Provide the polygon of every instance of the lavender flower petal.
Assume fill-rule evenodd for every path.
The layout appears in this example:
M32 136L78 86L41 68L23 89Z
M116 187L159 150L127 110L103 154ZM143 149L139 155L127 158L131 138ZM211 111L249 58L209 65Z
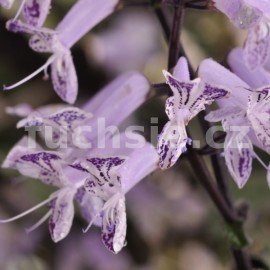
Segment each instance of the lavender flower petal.
M64 18L57 26L56 31L59 32L59 38L63 45L70 48L83 36L91 29L114 11L119 0L98 0L100 1L92 0L78 0Z
M118 170L117 173L121 180L122 189L125 194L131 189L139 182L152 173L158 168L159 157L155 148L152 144L146 142L142 148L135 149L129 156L129 157Z
M181 126L175 121L169 121L164 127L158 138L157 150L160 158L160 160L159 164L161 169L167 169L174 165L180 156L183 152L186 146L187 140L188 140L186 132L184 122Z
M10 9L13 4L14 0L0 0L0 6L2 6L7 9Z
M71 104L73 104L76 100L78 92L78 85L76 72L70 52L68 50L68 52L56 58L56 60L52 63L51 68L51 72L52 80L56 93L65 101Z
M174 69L173 76L179 80L182 81L189 81L190 79L190 75L189 70L188 63L185 57L180 57Z
M69 232L71 228L73 220L74 214L74 208L73 201L76 191L75 189L71 188L63 188L59 193L53 204L52 208L52 212L51 216L49 220L49 228L52 239L54 242L58 242L65 238Z
M264 20L262 22L255 27L249 31L247 39L245 43L244 50L244 59L246 63L247 66L252 70L264 65L269 56L270 46L270 23Z
M38 27L42 26L49 12L49 10L51 6L51 0L26 0L24 4L22 13L27 23L33 26L37 26Z
M237 135L229 133L226 137L225 141L224 150L226 164L233 179L235 181L239 188L243 188L250 176L252 168L252 157L253 149L252 144L248 138L242 141L237 140Z
M244 61L244 58L243 49L239 48L236 48L231 51L228 56L227 60L233 72L243 80L250 86L253 88L258 88L266 85L270 85L270 76L268 72L261 67L257 67L256 69L251 71L246 65Z
M85 183L85 189L89 192L96 196L100 197L104 200L112 191L116 191L121 189L121 184L120 179L117 173L118 168L123 164L126 158L120 157L114 157L102 158L96 157L98 158L91 158L87 159L86 164L81 165L88 170L92 177L88 179Z
M63 160L61 155L59 153L44 151L35 152L21 146L15 146L10 152L2 166L6 168L16 169L23 175L29 177L38 179L42 181L43 183L55 186L61 186L67 183L67 180L63 172L62 167Z
M111 251L116 254L123 248L125 244L126 232L126 213L125 200L124 196L116 196L116 202L112 201L112 205L105 212L103 219L102 230L102 240L105 246ZM110 199L114 201L114 198Z
M251 5L247 4L245 0L215 0L214 3L215 7L225 14L231 21L235 26L241 29L248 29L256 25L261 19L263 15L263 12L257 8Z
M90 221L94 220L93 224L97 226L101 226L102 225L102 221L100 217L99 218L97 214L101 211L104 204L103 200L98 197L94 196L85 190L84 186L83 188L78 189L77 193L76 194L76 198L79 204L81 213L83 217L87 222L92 222ZM95 219L93 218L96 217Z
M250 95L247 113L247 116L252 126L258 140L263 146L265 150L269 153L270 153L270 127L269 123L270 115L269 113L270 109L269 103L270 99L270 87L265 87L261 89L257 89L257 92L255 92Z
M211 84L217 85L221 85L230 90L232 96L227 99L222 99L218 101L219 106L220 105L224 104L224 106L235 106L235 103L231 100L236 97L239 101L240 99L243 104L247 104L248 100L248 95L247 91L242 91L250 88L247 84L234 74L230 71L211 59L207 59L202 61L199 68L199 76L202 80Z
M242 112L242 110L240 108L236 107L224 107L226 108L217 109L219 110L212 111L205 116L205 120L211 122L218 122L224 120L226 118Z

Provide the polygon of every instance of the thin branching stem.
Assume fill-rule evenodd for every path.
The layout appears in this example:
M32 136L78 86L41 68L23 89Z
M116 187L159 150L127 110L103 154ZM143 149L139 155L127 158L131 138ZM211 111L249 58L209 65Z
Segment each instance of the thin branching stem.
M233 206L226 180L223 172L224 170L219 155L212 155L211 160L218 186L215 185L212 176L203 159L191 146L188 146L188 158L191 164L195 167L198 172L200 182L208 193L210 197L213 201L226 223L230 225L241 224L242 222ZM180 36L183 23L184 8L185 6L184 0L178 0L175 6L173 23L171 32L165 16L160 7L156 12L164 31L167 40L170 33L169 46L169 51L168 68L171 69L176 65L179 56L186 56L183 49L180 44ZM232 249L234 257L238 270L251 270L252 268L249 255L241 249ZM201 114L200 119L202 127L205 132L210 126L204 119L204 114ZM195 74L191 67L190 68L191 79L195 78Z

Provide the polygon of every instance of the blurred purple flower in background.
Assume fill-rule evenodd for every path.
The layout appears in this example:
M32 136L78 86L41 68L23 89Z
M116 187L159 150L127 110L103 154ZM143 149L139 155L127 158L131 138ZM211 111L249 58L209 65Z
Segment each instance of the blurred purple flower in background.
M269 58L270 50L270 0L213 0L214 6L228 16L233 23L240 29L247 29L249 30L247 38L244 47L244 60L248 67L252 70L264 65Z
M44 70L46 75L48 66L51 66L51 76L53 85L56 92L62 100L68 103L73 104L76 100L78 92L78 86L77 77L70 50L73 45L91 29L115 10L118 0L103 0L99 1L91 0L78 0L54 30L40 27L43 23L40 19L38 23L31 20L26 24L15 18L11 20L7 23L7 27L10 31L17 32L25 32L32 35L29 45L34 51L44 53L51 53L52 55L44 65L36 71L21 81L11 86L5 86L4 89L9 90L18 86L35 76ZM49 1L42 1L43 5Z

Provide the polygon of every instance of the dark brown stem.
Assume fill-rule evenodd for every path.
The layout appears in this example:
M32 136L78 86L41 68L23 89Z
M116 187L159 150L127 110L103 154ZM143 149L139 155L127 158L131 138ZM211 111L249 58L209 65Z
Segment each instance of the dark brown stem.
M168 64L168 68L169 70L173 68L176 64L178 60L179 56L180 46L180 41L181 29L183 24L184 6L184 0L179 0L176 6L175 6L173 22L172 30L171 32L169 44L169 51Z
M220 212L225 221L230 224L236 222L241 222L241 221L238 217L228 206L226 202L214 184L214 181L211 174L202 158L199 155L191 146L188 146L189 155L188 156L189 160L192 165L196 170L200 176L200 179L199 179L201 183L207 191L213 201Z
M164 33L164 36L167 42L169 43L170 37L170 25L168 21L167 16L165 14L163 9L159 6L155 8L155 12L158 19L160 23Z

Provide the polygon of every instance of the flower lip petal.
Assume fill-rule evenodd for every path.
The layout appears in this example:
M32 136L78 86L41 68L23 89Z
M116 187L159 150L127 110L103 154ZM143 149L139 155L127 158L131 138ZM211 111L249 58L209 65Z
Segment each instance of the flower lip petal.
M123 248L125 244L126 234L126 226L127 228L126 219L126 213L125 200L124 196L116 194L115 197L112 197L108 207L105 211L103 218L102 227L102 240L105 246L111 251L116 254Z
M255 26L262 18L263 17L263 13L261 10L254 6L249 4L242 0L215 0L215 7L225 14L231 21L235 26L241 29L248 29Z
M71 55L71 54L68 50L67 52L60 55L56 57L56 58L51 65L51 73L53 85L56 92L61 98L63 100L71 104L73 104L76 100L78 92L78 84L76 72Z
M0 6L2 6L7 9L10 9L13 4L14 0L0 0Z
M67 188L63 188L59 193L52 205L52 212L51 216L49 220L49 228L52 239L54 242L58 242L65 238L69 232L71 228L73 220L74 214L74 209L73 200L77 189L73 189L68 187Z
M44 21L45 21L50 9L51 5L51 0L26 0L24 4L22 12L25 19L28 24L39 27L43 25Z
M264 65L269 57L270 45L270 23L263 20L262 22L252 29L250 29L248 35L244 48L244 58L246 65L251 69L249 70L254 70L259 67Z
M250 176L252 168L252 156L253 150L252 143L247 138L240 142L235 135L228 132L225 141L224 149L225 157L226 164L234 181L235 181L239 188L243 188Z
M160 160L159 164L161 169L167 169L174 165L182 153L186 145L188 139L187 136L184 123L180 126L179 127L177 123L174 119L174 121L169 121L164 127L158 138L158 143L157 148L160 159Z
M228 117L236 114L241 112L242 110L240 108L236 107L224 107L226 108L217 109L219 110L212 111L205 116L205 120L211 122L218 122L223 120Z

